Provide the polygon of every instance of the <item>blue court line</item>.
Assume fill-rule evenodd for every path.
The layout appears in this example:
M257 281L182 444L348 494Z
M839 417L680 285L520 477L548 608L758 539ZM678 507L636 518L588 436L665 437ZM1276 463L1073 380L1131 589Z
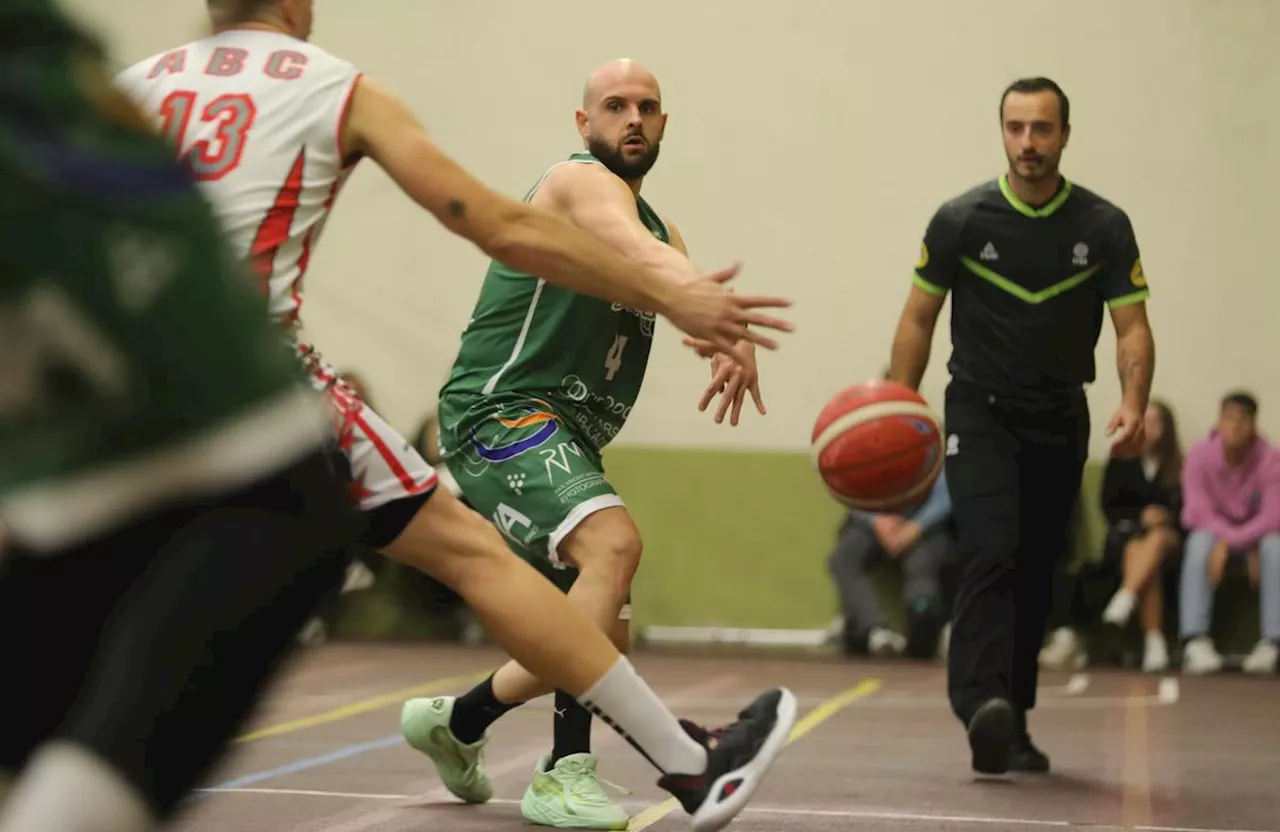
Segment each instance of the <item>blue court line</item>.
M377 740L348 745L323 754L307 757L275 767L243 775L212 786L199 789L187 799L194 801L220 791L244 788L264 781L291 774L299 773L376 750L392 747L405 742L400 732Z

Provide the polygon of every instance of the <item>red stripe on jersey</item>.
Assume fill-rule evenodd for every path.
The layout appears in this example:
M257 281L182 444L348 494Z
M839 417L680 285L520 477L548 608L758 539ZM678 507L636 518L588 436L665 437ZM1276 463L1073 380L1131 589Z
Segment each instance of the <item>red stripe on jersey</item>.
M423 492L436 485L438 478L434 473L425 481L420 484L415 483L413 478L404 467L379 435L372 429L358 411L353 417L353 421L371 443L392 472L397 478L408 495L414 495Z
M269 281L274 271L274 261L278 249L288 242L303 185L306 152L304 147L299 153L284 183L258 229L252 244L250 254L253 271L260 280L264 295L269 295Z
M310 228L303 242L303 249L297 265L297 273L290 288L294 303L293 308L285 319L284 324L287 328L299 319L302 303L302 283L309 265L316 236L321 225L317 224ZM326 216L335 203L337 195L344 180L341 176L334 181L323 207Z

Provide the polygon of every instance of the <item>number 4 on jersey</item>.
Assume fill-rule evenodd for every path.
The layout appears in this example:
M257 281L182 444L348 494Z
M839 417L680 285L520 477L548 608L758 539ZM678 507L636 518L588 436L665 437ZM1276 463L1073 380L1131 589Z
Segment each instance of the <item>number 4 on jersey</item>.
M238 167L244 151L247 135L258 113L252 97L246 94L226 94L213 99L199 112L199 121L203 124L217 123L215 140L199 139L183 155L183 159L197 180L204 181L217 181ZM167 140L177 148L183 148L196 108L196 93L189 91L174 91L165 98L159 109L164 120L163 132Z
M625 335L616 335L614 341L605 358L605 366L606 370L605 381L612 381L621 367L622 363L622 355L629 337Z

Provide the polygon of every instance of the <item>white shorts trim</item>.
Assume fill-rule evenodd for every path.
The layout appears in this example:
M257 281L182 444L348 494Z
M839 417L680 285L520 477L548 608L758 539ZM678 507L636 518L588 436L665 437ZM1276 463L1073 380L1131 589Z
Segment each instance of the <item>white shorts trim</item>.
M325 394L330 403L339 435L339 447L350 463L353 479L352 491L359 509L366 512L398 500L429 492L439 484L436 472L407 440L393 428L338 377L337 371L322 359L313 347L297 343L296 349L308 372L313 387Z
M319 449L333 434L330 412L321 397L306 389L296 389L221 423L196 436L150 452L14 492L0 500L0 522L7 527L9 541L36 550L61 550L113 530L172 500L240 488L280 470Z
M559 525L548 537L548 557L554 568L564 569L569 567L560 559L558 551L560 545L571 532L591 515L601 510L612 507L626 507L621 497L615 494L606 494L594 497L576 505Z
M428 492L435 488L439 481L435 471L406 439L391 427L373 410L361 402L358 410L351 417L350 433L341 444L341 449L350 461L355 484L359 508L363 511L368 511L398 500Z

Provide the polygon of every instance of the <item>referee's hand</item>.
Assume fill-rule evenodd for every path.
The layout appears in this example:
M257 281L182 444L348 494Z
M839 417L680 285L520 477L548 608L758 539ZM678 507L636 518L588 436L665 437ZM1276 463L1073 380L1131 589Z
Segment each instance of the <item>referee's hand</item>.
M1107 437L1113 437L1111 455L1121 458L1137 458L1141 453L1145 437L1143 412L1130 406L1122 404L1112 417L1107 428Z

